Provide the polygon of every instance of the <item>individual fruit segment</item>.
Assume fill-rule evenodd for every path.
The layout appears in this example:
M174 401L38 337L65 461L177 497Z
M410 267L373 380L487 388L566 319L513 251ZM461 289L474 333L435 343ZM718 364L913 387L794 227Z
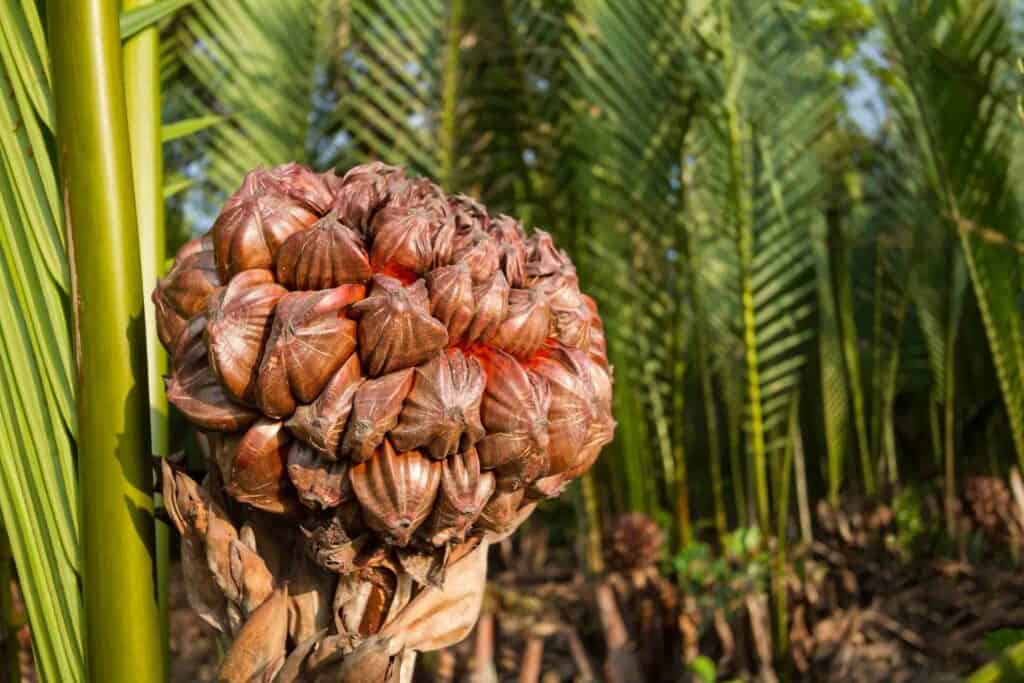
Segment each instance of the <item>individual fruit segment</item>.
M551 321L551 311L547 296L543 291L535 289L528 290L512 289L509 294L509 303L507 316L489 341L492 345L520 358L528 358L538 351L548 337Z
M440 201L422 200L410 206L400 201L393 202L382 209L375 215L371 228L372 234L371 263L377 272L409 272L421 275L431 269L435 262L435 241L450 220L446 205Z
M356 393L363 381L362 375L357 356L353 354L345 364L337 370L321 393L312 403L298 406L286 425L292 435L301 440L328 459L335 459L347 424Z
M558 346L547 349L534 365L534 372L547 381L551 397L548 415L548 437L549 473L556 474L574 467L594 417L594 391L584 355L579 350Z
M512 287L521 288L526 285L526 239L518 222L506 215L500 215L491 221L487 230L500 246L500 266L508 282Z
M278 250L287 238L313 224L319 217L307 204L282 192L280 183L269 173L261 168L247 174L241 188L228 201L212 227L212 235L218 274L225 280L242 271L254 268L269 269L274 267Z
M357 462L363 462L370 458L384 439L385 434L396 425L405 399L411 389L413 381L413 369L407 369L391 373L375 379L363 382L355 394L351 413L340 451L342 456Z
M495 273L490 280L473 286L473 295L475 302L475 309L472 321L465 334L464 339L466 343L486 342L494 336L505 319L508 311L510 289L503 273L499 271Z
M439 354L428 362L415 368L412 388L405 401L397 426L390 431L390 438L397 449L404 451L422 447L432 458L441 459L472 446L485 434L480 419L480 405L486 380L482 366L476 358L468 358L455 348Z
M452 243L451 261L457 263L465 263L469 268L473 282L488 282L499 268L501 256L497 242L486 232L480 228L475 227L455 232Z
M447 330L449 343L455 343L461 340L474 319L476 309L473 282L468 264L459 263L455 265L437 268L428 273L425 280L429 295L431 315L445 326Z
M532 236L526 241L526 262L525 269L527 278L531 279L549 276L558 273L571 262L566 255L555 247L553 240L550 234L542 230L536 230Z
M518 489L548 472L548 414L551 400L550 389L544 379L522 367L513 357L501 352L494 352L485 359L488 380L481 405L481 418L487 434L477 445L483 469L495 469L500 489Z
M351 497L352 493L348 478L349 462L343 461L329 460L303 442L296 441L291 444L288 456L287 465L288 476L298 495L300 502L316 511L336 507Z
M257 404L264 413L273 417L286 417L293 412L297 403L309 403L319 395L332 375L353 353L356 347L356 323L344 316L344 309L354 300L361 298L363 286L352 285L329 290L290 293L279 299L272 328L258 374Z
M175 339L186 326L188 320L203 311L207 298L221 283L216 271L212 243L208 235L189 241L178 250L172 270L160 280L152 296L156 309L158 336L166 349L170 351Z
M290 162L270 169L267 174L276 184L278 190L287 196L299 201L316 214L323 215L328 212L334 198L329 186L329 179L333 177L333 173L318 174L305 166L294 162Z
M398 454L386 439L381 448L366 462L353 466L350 471L351 483L362 509L365 522L374 530L381 534L388 543L402 547L407 545L416 529L423 523L431 511L439 488L441 476L441 464L423 456L417 450Z
M265 342L270 331L271 319L278 301L288 291L274 282L271 271L259 269L246 271L233 278L226 287L219 289L209 298L206 308L207 325L206 338L210 356L210 364L224 388L233 399L251 405L255 404L257 373Z
M218 380L209 363L209 356L204 338L207 322L205 316L199 315L194 318L179 336L172 354L172 372L165 382L168 401L181 411L187 419L203 429L219 431L235 431L249 426L259 417L258 413L231 400Z
M439 495L432 514L425 526L425 535L433 545L438 546L451 542L461 542L495 490L495 478L492 472L481 472L479 456L475 448L470 448L465 451L447 458L443 463Z
M341 221L366 235L371 222L377 210L387 202L393 189L400 185L404 180L404 173L402 169L377 162L352 167L342 178L327 178L334 194L332 208L336 209Z
M270 512L284 512L292 507L293 494L284 471L291 439L281 422L263 418L250 427L234 447L231 439L224 439L224 452L218 457L224 479L225 490L236 500Z
M364 283L369 280L372 274L367 253L358 234L339 220L337 210L333 210L308 229L294 234L285 241L280 250L277 258L276 275L279 283L292 290L319 290L332 288L349 283Z
M429 314L429 299L424 281L419 280L407 288L398 280L387 276L376 275L373 279L369 297L351 306L351 312L359 321L359 353L367 375L377 376L417 365L428 359L448 343L446 327Z

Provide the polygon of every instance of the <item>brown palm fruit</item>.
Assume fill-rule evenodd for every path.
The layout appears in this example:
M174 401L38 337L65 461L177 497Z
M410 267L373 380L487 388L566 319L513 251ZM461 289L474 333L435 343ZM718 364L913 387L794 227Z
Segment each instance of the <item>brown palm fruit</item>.
M347 285L333 289L310 292L291 292L282 297L277 304L272 330L265 344L263 356L258 372L256 402L262 412L273 417L286 417L293 412L297 403L310 403L319 396L331 377L352 355L356 347L356 322L344 316L344 310L350 303L363 297L362 285Z
M259 417L258 413L232 400L222 387L209 362L209 356L204 338L207 325L206 317L201 314L193 318L188 327L181 331L172 350L172 371L166 382L167 399L192 422L202 429L231 432L248 427Z
M368 460L384 440L385 435L397 424L405 398L411 389L414 377L412 368L394 372L372 380L365 381L354 394L353 407L341 447L341 455L358 463Z
M272 168L266 174L275 182L278 190L287 196L299 201L317 215L323 215L328 212L334 201L334 195L330 188L330 182L337 179L331 170L323 174L317 174L307 167L303 165L292 162Z
M255 393L258 369L264 346L269 334L273 314L279 299L288 293L286 289L276 284L270 271L258 269L242 272L209 298L206 307L206 338L211 366L227 393L240 402L251 405L256 401Z
M431 517L425 526L430 542L436 546L441 546L453 540L462 541L470 527L475 521L494 492L495 480L493 473L481 471L479 456L474 447L446 459L443 463L439 496Z
M342 672L352 680L366 680L402 648L434 648L452 644L467 632L482 598L486 545L514 531L541 499L553 497L590 468L614 432L611 370L597 304L581 293L573 263L542 230L528 237L516 220L502 215L492 218L478 200L446 194L430 180L406 177L403 170L376 162L353 168L340 177L294 164L253 171L226 204L210 233L186 244L154 292L159 336L171 356L167 397L195 427L211 466L202 486L166 467L164 482L168 511L181 535L190 602L203 619L237 642L228 652L219 680L335 680ZM467 627L449 628L453 609Z
M608 532L608 538L605 544L608 564L615 569L623 570L644 569L655 565L661 558L664 539L660 528L652 519L641 513L627 513L616 518Z
M412 387L405 400L398 424L389 432L392 443L401 451L423 448L435 459L441 459L472 447L485 434L480 418L480 405L486 380L481 363L475 358L466 356L457 349L448 349L422 365L415 368Z
M336 209L342 222L366 235L375 214L390 198L394 190L405 181L404 172L401 168L386 165L380 162L373 162L351 168L342 178L328 178L328 183L332 188L334 196L332 207Z
M357 355L352 354L344 365L336 371L319 396L309 404L300 405L286 422L286 426L292 434L328 459L335 459L353 406L355 394L362 384L363 380Z
M481 405L481 418L487 434L478 444L482 467L496 470L499 489L516 489L547 474L549 469L548 444L549 411L551 400L550 387L544 379L532 371L525 368L514 358L497 350L486 357L488 379Z
M288 237L311 226L318 218L312 207L288 195L276 177L262 169L257 169L247 175L241 189L229 199L211 230L217 268L221 278L226 280L238 273L251 268L271 269L275 266L277 252Z
M367 253L358 234L351 228L342 224L335 209L307 230L295 233L284 242L278 254L276 273L278 282L291 290L316 290L333 288L345 284L367 282L372 274Z
M415 451L396 453L389 441L385 440L381 448L367 461L353 466L350 475L352 486L363 510L365 520L370 528L383 535L386 542L401 546L407 545L416 529L423 523L432 510L440 482L441 466Z
M419 280L407 287L393 277L374 275L369 297L351 306L352 314L359 319L359 353L367 374L376 376L415 366L429 359L447 344L447 332L443 325L429 314L429 299L424 280Z
M160 279L151 297L157 309L158 335L165 347L170 347L191 318L203 311L207 298L221 283L216 270L212 241L208 236L190 240L178 250L173 267L165 278Z
M512 289L509 294L509 303L507 315L490 341L494 346L523 359L532 357L541 347L549 336L551 323L551 309L546 292L538 289Z

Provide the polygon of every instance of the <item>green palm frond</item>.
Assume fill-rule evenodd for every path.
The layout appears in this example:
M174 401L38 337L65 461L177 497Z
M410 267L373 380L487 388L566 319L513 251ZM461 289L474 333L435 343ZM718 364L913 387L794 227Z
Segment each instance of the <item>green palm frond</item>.
M560 4L537 7L525 2L472 3L465 0L358 0L352 3L352 46L342 57L344 90L350 95L343 98L338 109L339 124L351 135L356 154L409 165L413 171L433 178L447 189L477 196L496 210L521 214L522 207L531 201L533 177L527 164L536 162L536 150L528 157L526 139L537 122L530 119L525 106L532 62L544 41L558 40L558 33L535 34L523 31L542 12L549 13L552 24L561 25ZM540 102L558 100L555 92L531 90L532 107L543 107Z
M708 76L719 96L710 100L709 112L696 129L699 154L694 178L704 188L694 192L698 216L709 222L705 233L734 246L735 258L722 262L729 275L718 283L722 288L711 299L732 300L718 324L742 344L745 378L745 440L752 463L759 524L769 529L768 464L778 462L789 443L788 422L814 334L813 319L817 289L811 238L820 229L822 181L813 155L808 153L831 118L836 98L826 85L821 57L800 44L769 7L759 6L746 12L723 9L720 28L712 34L723 63Z
M1013 66L1008 20L1003 5L995 0L971 3L953 11L942 3L895 3L884 6L884 25L894 48L899 79L894 95L902 137L909 151L925 160L928 185L921 201L930 202L938 216L927 240L951 245L945 278L936 280L934 260L927 262L933 270L921 274L918 306L937 377L940 372L952 372L950 359L937 353L934 328L941 299L947 295L946 324L959 326L962 304L955 297L966 288L968 273L987 335L1019 459L1024 463L1024 321L1018 299L1022 260L1017 252L980 238L978 228L999 233L1009 242L1017 241L1021 232L1021 215L1009 189L1016 121L1008 85ZM936 281L945 285L945 291L935 291Z
M661 509L674 509L674 517L666 520L683 544L691 540L685 444L688 435L685 399L691 319L686 274L682 174L685 136L694 111L694 89L687 77L696 49L686 3L617 3L604 0L581 1L569 21L573 32L568 44L573 147L568 168L589 187L572 208L576 242L588 246L577 251L583 277L595 292L610 331L609 352L617 372L617 391L626 395L620 401L639 407L625 414L609 465L611 479L626 482L630 491L650 491ZM642 427L626 423L626 418L642 420Z
M180 95L190 102L192 116L228 116L231 123L211 128L202 140L206 176L218 190L234 191L244 174L258 165L271 165L293 160L306 161L314 159L314 144L325 136L321 130L311 136L311 121L319 78L325 77L328 62L337 47L335 4L324 0L246 0L238 2L203 2L194 4L182 17L178 39L185 42L179 49L182 63L199 88Z
M61 202L51 147L54 119L45 37L34 3L5 3L0 10L0 49L5 85L0 91L0 152L4 164L0 179L0 379L0 489L0 514L11 542L33 631L36 660L46 680L77 681L84 677L78 575L78 528L73 441L75 431L74 384L70 333L70 277L66 257Z

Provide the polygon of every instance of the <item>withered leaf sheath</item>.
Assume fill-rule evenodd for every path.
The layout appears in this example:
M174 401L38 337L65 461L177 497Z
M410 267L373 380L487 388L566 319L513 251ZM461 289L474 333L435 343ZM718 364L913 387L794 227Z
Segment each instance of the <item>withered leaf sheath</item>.
M212 243L207 235L189 241L178 250L172 270L160 280L152 296L156 308L158 336L166 349L170 351L176 338L187 325L187 321L203 311L207 298L221 283L216 271Z
M449 349L428 362L415 368L412 388L406 399L397 426L390 431L391 443L401 452L423 447L433 458L440 459L472 446L485 434L480 419L480 405L486 380L482 366L476 358L464 356L458 349Z
M581 351L560 346L548 348L544 355L536 361L533 371L546 380L551 396L548 418L548 437L549 473L560 473L574 467L594 417L594 394L585 354Z
M551 311L547 295L539 290L533 289L527 290L515 289L510 291L508 314L490 341L494 346L520 358L528 358L541 348L548 336L551 322Z
M440 491L433 513L423 528L426 536L435 547L451 542L461 542L496 488L493 472L481 472L479 456L475 448L470 448L463 452L449 457L443 462Z
M437 495L441 477L441 464L425 457L416 451L396 453L389 442L385 440L381 448L368 461L353 466L349 472L353 489L362 507L366 523L385 538L391 544L403 547L407 545L413 534L429 515Z
M319 218L305 203L282 193L279 183L263 169L257 169L247 175L241 189L230 198L211 229L218 271L222 279L229 279L235 274L251 268L270 269L274 268L277 252L286 239L296 232L306 229Z
M429 299L424 281L418 280L407 288L397 279L375 274L368 298L352 305L350 309L353 315L359 319L359 353L367 375L377 376L414 366L428 359L448 343L446 328L429 314Z
M273 663L284 656L288 629L288 610L287 587L278 589L252 614L236 637L234 645L227 653L218 671L217 680L224 683L245 683L260 679L261 674Z
M397 424L403 403L412 386L413 380L413 369L407 369L391 373L375 379L364 381L355 394L351 413L340 451L341 455L359 463L369 459L384 439L385 434Z
M339 574L347 574L356 570L355 562L361 551L372 540L368 534L363 534L359 501L345 500L336 508L322 515L313 516L307 519L300 528L303 537L307 555L317 564L327 570Z
M477 445L482 467L496 470L499 489L517 489L548 473L548 415L551 399L550 390L546 381L526 369L512 357L499 351L486 356L488 378L481 406L481 418L487 434Z
M328 459L335 459L352 407L355 395L363 380L357 356L353 354L345 364L335 373L322 392L312 403L298 406L292 416L287 420L286 426L293 435L307 444Z
M250 427L238 443L228 468L223 468L225 476L225 489L234 499L271 512L283 512L293 507L293 493L284 474L286 460L291 439L281 422L263 418Z
M265 346L266 350L258 372L257 404L264 413L272 417L286 417L294 411L296 402L309 403L319 395L334 372L349 359L356 347L356 323L344 316L344 310L352 301L362 298L362 285L348 285L334 289L311 292L291 292L280 299L270 335Z
M288 476L298 495L300 502L316 511L336 507L349 498L352 494L348 479L349 462L343 461L329 460L303 442L295 441L290 448L287 464Z
M364 283L369 280L372 274L367 253L363 247L361 239L353 229L341 223L335 209L307 230L295 233L284 242L278 254L276 270L278 282L292 290L317 290L333 288L346 283Z
M204 339L207 322L205 316L197 315L180 335L174 348L172 372L165 382L168 401L181 411L191 422L204 429L218 431L235 431L249 426L259 417L258 413L230 400L210 366L209 357Z
M498 489L483 508L478 519L478 525L484 530L500 534L508 530L516 518L525 493L522 489L510 490L504 490Z
M218 290L209 298L206 308L207 325L206 336L211 365L225 390L233 399L250 405L254 404L258 368L264 344L270 331L271 319L279 299L288 291L274 282L272 272L262 269L245 271L236 276L224 287Z

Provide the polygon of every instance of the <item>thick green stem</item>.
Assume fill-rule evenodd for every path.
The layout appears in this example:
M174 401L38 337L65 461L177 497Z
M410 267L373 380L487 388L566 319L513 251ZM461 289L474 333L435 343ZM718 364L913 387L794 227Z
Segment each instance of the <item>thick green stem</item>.
M124 43L124 71L126 104L131 150L133 181L140 251L141 283L143 293L154 287L165 257L165 239L161 126L160 40L158 29L154 26L139 33ZM144 297L151 454L164 457L168 451L168 407L162 379L167 369L167 359L156 333L155 307L150 297ZM161 640L164 650L165 679L169 678L168 574L169 570L169 529L165 523L157 522L155 532L157 567L156 577L161 624ZM149 4L154 0L124 0L124 9Z
M146 393L146 350L139 248L131 170L116 0L82 0L72 3L51 3L49 14L52 41L58 127L58 149L74 273L74 304L78 391L78 452L82 507L82 570L89 681L155 683L163 678L158 609L153 576L152 478Z

